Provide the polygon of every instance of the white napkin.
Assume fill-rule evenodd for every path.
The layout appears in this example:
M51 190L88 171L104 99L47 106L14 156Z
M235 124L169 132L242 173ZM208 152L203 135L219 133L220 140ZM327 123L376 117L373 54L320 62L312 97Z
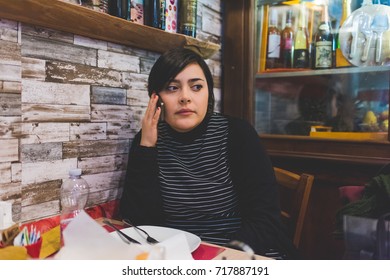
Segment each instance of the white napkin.
M69 223L63 232L64 244L66 245L55 255L54 259L65 259L78 260L82 259L95 260L101 259L106 260L110 259L125 260L135 260L136 256L144 252L149 252L149 259L172 259L176 260L187 259L193 259L189 249L185 235L181 233L163 241L156 245L149 245L127 244L120 239L116 238L105 230L102 226L92 219L89 215L83 211Z
M184 233L181 232L163 241L158 244L159 246L164 248L165 256L164 258L168 260L193 260L186 237Z

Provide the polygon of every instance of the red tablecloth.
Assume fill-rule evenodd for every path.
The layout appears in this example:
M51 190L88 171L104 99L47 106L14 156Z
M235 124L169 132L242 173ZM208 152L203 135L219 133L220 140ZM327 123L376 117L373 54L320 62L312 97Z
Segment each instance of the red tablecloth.
M221 248L205 244L200 244L200 246L193 252L192 253L193 258L196 260L211 260L225 250L224 248Z

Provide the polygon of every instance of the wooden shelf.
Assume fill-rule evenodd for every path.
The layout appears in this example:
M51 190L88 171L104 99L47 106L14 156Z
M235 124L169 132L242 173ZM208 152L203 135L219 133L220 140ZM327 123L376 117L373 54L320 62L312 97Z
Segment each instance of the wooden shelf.
M39 26L59 30L92 38L116 43L160 53L172 48L183 46L190 47L200 53L204 58L208 58L219 50L220 46L216 44L199 40L182 34L171 33L155 28L130 22L104 13L99 12L80 6L69 3L56 0L0 0L0 18L12 20Z
M376 72L390 72L390 66L369 66L367 67L356 67L342 68L322 70L314 70L310 69L300 70L296 70L292 69L283 71L273 70L275 71L270 71L260 72L256 74L256 79L273 78L293 77L308 76L336 75L343 74L363 73Z
M326 138L303 136L277 135L263 134L260 137L269 154L274 157L304 159L315 159L325 161L340 162L358 164L377 164L382 165L389 162L390 154L390 142L383 140L342 139Z

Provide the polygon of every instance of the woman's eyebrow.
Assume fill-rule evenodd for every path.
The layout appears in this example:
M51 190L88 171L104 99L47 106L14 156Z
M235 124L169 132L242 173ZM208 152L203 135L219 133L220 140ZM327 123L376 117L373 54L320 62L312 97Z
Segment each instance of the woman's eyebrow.
M189 82L203 81L205 80L201 78L192 78L194 79L190 79Z
M193 79L189 79L188 82L194 83L192 82L202 81L204 82L205 80L201 78L191 78ZM174 79L170 82L173 83L181 83L181 81L177 79Z

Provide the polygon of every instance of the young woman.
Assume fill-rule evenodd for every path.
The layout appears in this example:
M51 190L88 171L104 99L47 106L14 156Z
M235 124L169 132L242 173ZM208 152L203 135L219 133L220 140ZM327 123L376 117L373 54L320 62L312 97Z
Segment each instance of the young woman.
M270 249L275 249L291 258L296 257L293 245L283 232L280 220L280 210L278 204L278 192L271 162L261 144L257 133L250 124L242 120L214 113L213 79L207 64L199 55L189 49L179 48L167 52L158 59L151 70L148 82L148 89L150 100L142 122L142 129L136 136L130 149L126 180L120 207L121 215L138 225L158 225L180 229L196 234L204 241L224 245L233 240L239 240L249 245L256 253L265 254Z

